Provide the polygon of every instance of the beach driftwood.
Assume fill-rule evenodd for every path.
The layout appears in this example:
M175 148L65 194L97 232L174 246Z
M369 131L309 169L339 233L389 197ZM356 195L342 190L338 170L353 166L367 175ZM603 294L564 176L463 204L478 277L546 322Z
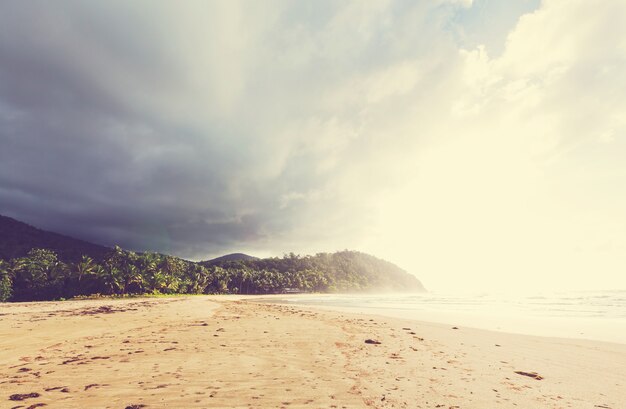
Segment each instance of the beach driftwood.
M515 372L516 374L533 378L537 380L540 380L545 379L537 373L535 372L516 371Z

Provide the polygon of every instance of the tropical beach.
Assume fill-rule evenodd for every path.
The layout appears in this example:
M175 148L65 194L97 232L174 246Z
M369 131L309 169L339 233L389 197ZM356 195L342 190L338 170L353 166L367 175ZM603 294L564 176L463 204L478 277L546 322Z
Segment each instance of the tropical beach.
M164 298L136 298L0 304L0 406L10 408L144 408L287 408L291 407L330 408L600 408L621 409L626 401L626 344L527 336L378 316L332 311L313 307L261 302L255 297L227 296L191 296Z
M0 409L374 408L400 409L626 409L626 0L281 0L42 1L0 0Z

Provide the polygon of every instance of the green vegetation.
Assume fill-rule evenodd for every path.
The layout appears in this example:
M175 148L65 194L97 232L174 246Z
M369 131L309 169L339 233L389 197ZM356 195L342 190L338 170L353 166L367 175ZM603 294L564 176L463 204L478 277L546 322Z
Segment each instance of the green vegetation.
M363 253L348 251L302 256L291 253L281 258L260 259L242 254L232 254L208 261L194 262L167 255L149 252L137 253L116 247L112 249L36 229L12 219L0 216L0 279L0 301L21 301L48 300L96 295L123 296L134 294L262 294L290 292L356 292L379 291L424 291L423 286L416 278L393 264ZM78 256L74 247L87 252ZM51 247L38 247L43 242ZM36 245L29 245L29 239Z
M388 290L403 291L423 291L422 287L418 280L392 264L363 253L346 251L331 254L323 253L312 256L300 256L292 253L281 258L253 259L196 263L170 256L155 253L137 253L116 247L99 263L84 255L79 261L66 263L60 260L55 252L45 249L32 249L26 256L0 262L0 301L18 301L49 300L97 294L113 295L144 294L251 294L281 293L286 291L309 292L355 292Z
M247 293L263 293L280 292L285 288L291 288L313 292L355 292L378 291L424 291L422 284L413 276L393 264L370 255L354 251L343 251L334 253L320 253L313 256L302 256L291 253L281 258L271 258L261 259L248 257L237 260L225 260L221 258L199 264L209 268L219 267L227 271L240 271L237 276L241 281L236 285Z

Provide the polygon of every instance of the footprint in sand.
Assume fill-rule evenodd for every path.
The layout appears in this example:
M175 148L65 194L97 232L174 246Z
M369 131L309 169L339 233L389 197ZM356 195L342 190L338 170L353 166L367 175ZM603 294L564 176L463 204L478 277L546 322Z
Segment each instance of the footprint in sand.
M9 400L14 401L20 401L31 398L36 398L42 396L38 393L32 392L34 393L22 394L14 394L9 396Z
M59 387L46 388L45 390L46 392L57 391L65 393L69 393L71 391L66 387L59 386Z
M34 409L40 407L47 406L47 404L43 403L36 403L34 404L33 404L27 407L26 409Z
M109 386L108 384L89 384L84 387L85 392L86 391L92 388L96 387L100 387Z

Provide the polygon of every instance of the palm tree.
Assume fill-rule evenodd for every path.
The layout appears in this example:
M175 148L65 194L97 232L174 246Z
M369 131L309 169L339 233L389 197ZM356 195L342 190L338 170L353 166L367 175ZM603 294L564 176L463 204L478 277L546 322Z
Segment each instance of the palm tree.
M113 251L108 258L106 264L110 265L104 269L110 271L113 266L117 272L116 273L118 283L117 286L119 290L120 288L123 295L128 291L130 284L136 283L140 285L142 284L141 275L135 264L137 263L138 257L136 253L131 251L124 251L120 246L115 246Z
M126 294L130 285L134 283L141 285L142 280L141 275L139 271L135 265L130 263L125 263L120 270L120 273L122 285L122 294Z
M12 279L13 271L9 262L0 259L0 302L4 302L9 300L12 294Z
M50 250L42 249L32 249L27 256L16 260L14 265L16 297L19 299L25 299L29 300L38 299L51 299L59 296L61 291L66 288L62 285L67 273L67 266L58 260L56 253Z
M203 293L207 286L209 281L209 272L204 266L197 264L193 264L186 270L187 292L195 294Z
M122 282L119 269L112 263L107 261L102 269L98 271L100 280L101 280L104 286L110 294L115 294L120 288L121 282Z
M79 290L80 290L81 284L83 277L93 274L95 266L93 259L88 256L83 255L80 262L76 263L73 268L73 270L75 273L78 283Z
M150 277L150 287L154 290L161 292L167 287L167 283L166 276L161 270L156 270Z
M230 279L229 272L223 268L218 266L211 267L209 281L209 287L211 292L220 294L228 292L228 284L230 283Z
M102 284L102 278L105 274L105 270L103 266L99 264L95 264L92 270L91 274L94 277ZM98 285L95 292L104 292L99 285Z
M158 266L159 270L163 273L164 277L164 285L163 289L168 293L175 292L179 289L181 279L185 269L185 262L178 258L170 256L165 256L161 261Z
M250 270L244 267L245 268L240 269L239 272L239 291L240 295L241 293L248 294L249 292L249 282L252 275L251 274Z
M144 290L155 291L160 289L160 284L162 281L162 276L159 272L158 267L160 255L151 252L148 252L137 255L136 264L138 268Z

